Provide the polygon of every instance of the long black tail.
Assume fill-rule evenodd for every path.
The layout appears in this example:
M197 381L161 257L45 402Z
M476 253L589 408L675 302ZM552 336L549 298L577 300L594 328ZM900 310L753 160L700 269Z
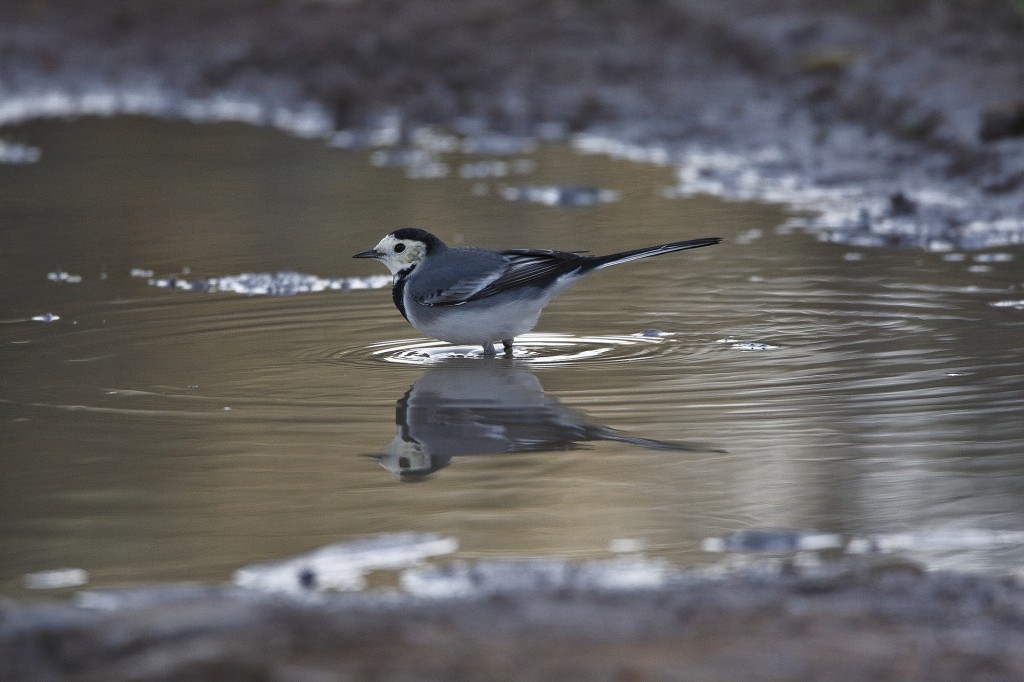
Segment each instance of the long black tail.
M721 238L715 237L711 238L700 238L637 249L603 256L591 257L588 263L587 270L595 270L617 264L654 256L685 250L715 245L721 242Z

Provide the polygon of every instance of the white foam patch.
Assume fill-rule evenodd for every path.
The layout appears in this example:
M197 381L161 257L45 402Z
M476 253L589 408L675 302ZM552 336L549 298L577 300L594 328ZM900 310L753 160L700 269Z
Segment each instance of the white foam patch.
M416 596L434 598L455 598L515 592L549 591L567 589L586 589L610 591L623 591L660 588L679 574L665 562L632 555L605 560L575 563L560 559L509 559L474 563L460 562L444 567L424 566L403 571L400 580L402 588L407 592Z
M23 576L23 585L28 589L40 590L45 589L57 589L80 586L88 583L88 574L84 569L76 568L62 568L30 573Z
M454 538L435 534L409 533L393 533L325 546L307 554L277 562L249 565L234 572L232 581L236 586L260 591L298 593L326 590L352 591L366 588L365 575L372 570L395 569L416 565L429 557L451 553L457 549L459 543Z
M848 543L847 552L852 554L887 553L906 551L958 551L988 549L1009 546L1024 546L1024 531L1005 531L968 528L964 529L940 529L901 533L883 533L854 538Z
M41 157L41 152L40 148L0 139L0 163L13 164L30 164L39 161Z
M0 126L10 125L41 118L70 118L84 116L146 115L155 117L178 118L195 122L238 122L256 125L270 125L300 137L325 137L333 131L333 123L329 112L320 104L310 101L287 104L274 102L244 93L220 93L209 98L197 99L170 87L161 87L150 84L114 86L97 84L92 86L86 85L75 91L57 86L19 93L7 93L0 103Z
M921 182L916 186L900 188L901 199L912 209L904 213L893 208L893 189L889 180L866 181L862 178L822 183L797 170L801 164L814 157L813 151L794 149L787 154L775 146L739 152L693 145L675 151L664 145L641 145L620 141L609 135L585 134L573 138L573 147L580 153L605 155L620 160L676 166L676 184L664 190L663 195L669 198L688 198L701 195L710 195L733 201L756 201L789 205L796 214L789 217L779 230L802 229L823 231L830 240L866 247L889 245L894 242L911 244L936 252L950 251L958 246L974 249L1024 243L1024 216L1008 215L964 219L957 245L942 236L942 232L928 233L936 225L945 225L949 215L967 215L988 203L978 189L970 197L946 190L940 185Z

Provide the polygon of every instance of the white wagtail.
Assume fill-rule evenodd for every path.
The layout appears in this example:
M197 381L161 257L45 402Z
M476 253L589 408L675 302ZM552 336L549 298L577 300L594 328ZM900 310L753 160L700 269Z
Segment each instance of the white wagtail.
M547 394L537 376L515 364L480 362L468 362L465 366L447 365L425 370L397 403L395 413L396 433L385 454L374 457L381 466L404 480L418 480L450 464L454 456L574 450L589 442L608 441L629 444L653 450L687 452L721 452L703 444L658 440L636 436L593 421L590 417Z
M718 244L721 238L700 238L627 251L604 256L589 256L574 252L520 249L498 251L463 247L448 247L436 236L418 228L403 228L388 234L371 250L355 254L354 258L373 258L382 262L394 276L392 294L395 305L405 318L418 330L429 336L448 343L482 345L486 356L495 355L494 341L501 341L506 355L511 356L514 338L533 329L543 308L552 298L591 272L613 265L657 255Z

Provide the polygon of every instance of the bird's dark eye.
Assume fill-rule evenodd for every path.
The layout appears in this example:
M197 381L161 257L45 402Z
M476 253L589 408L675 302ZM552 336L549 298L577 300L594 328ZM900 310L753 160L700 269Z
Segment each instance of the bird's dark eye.
M406 248L406 245L403 243L399 243L394 246L393 250L395 253L399 253L403 252Z

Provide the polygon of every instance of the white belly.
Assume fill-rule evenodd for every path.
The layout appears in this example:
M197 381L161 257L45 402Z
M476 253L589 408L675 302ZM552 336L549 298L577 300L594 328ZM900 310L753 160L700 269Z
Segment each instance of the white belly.
M528 332L537 324L541 310L548 301L513 301L495 306L492 300L484 299L454 306L422 306L411 301L406 298L406 311L412 325L426 335L449 343L481 345L507 339L512 339Z

